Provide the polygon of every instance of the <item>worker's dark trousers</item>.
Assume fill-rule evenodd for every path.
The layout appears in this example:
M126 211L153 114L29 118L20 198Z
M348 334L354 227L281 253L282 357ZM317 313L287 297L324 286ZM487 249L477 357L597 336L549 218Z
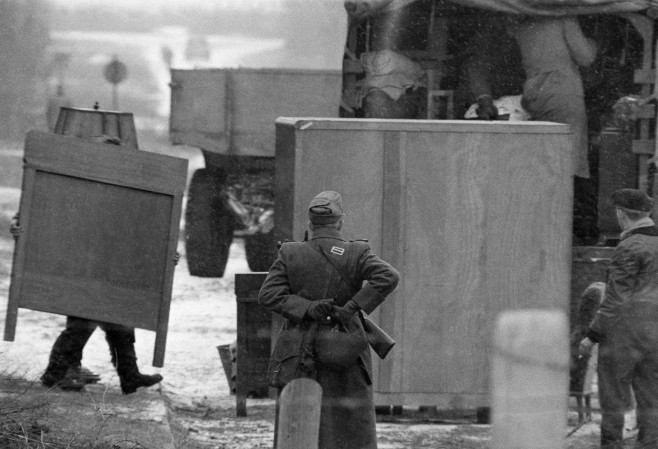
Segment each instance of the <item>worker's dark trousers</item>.
M42 378L45 384L53 385L63 379L69 367L80 367L84 347L97 326L105 331L107 341L109 346L112 363L116 368L122 384L126 381L134 378L139 375L134 347L135 338L133 329L128 327L116 324L91 321L83 318L73 317L67 317L66 327L56 340L51 351L48 366Z
M601 430L601 449L622 449L624 414L631 404L631 387L635 397L638 428L637 448L658 448L658 306L646 303L625 305L619 321L600 345L598 358L599 396L602 413Z

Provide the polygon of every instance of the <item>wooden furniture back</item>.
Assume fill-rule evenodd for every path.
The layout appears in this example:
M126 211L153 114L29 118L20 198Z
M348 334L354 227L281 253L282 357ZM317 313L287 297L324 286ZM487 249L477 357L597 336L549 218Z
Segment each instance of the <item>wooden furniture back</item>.
M156 331L155 367L163 364L183 192L186 184L187 160L64 136L36 131L28 133L25 144L25 165L20 210L20 223L26 229L16 243L4 340L13 340L18 307L121 324L132 327Z
M375 392L377 404L404 405L435 405L444 408L480 407L488 404L490 345L496 317L502 310L535 307L569 309L573 168L570 131L566 125L532 122L425 121L305 118L280 118L277 122L276 173L276 239L301 239L306 227L308 202L321 190L336 190L343 195L345 215L344 234L349 239L368 238L375 252L401 271L401 282L394 294L374 313L377 322L399 342L387 359L376 366Z

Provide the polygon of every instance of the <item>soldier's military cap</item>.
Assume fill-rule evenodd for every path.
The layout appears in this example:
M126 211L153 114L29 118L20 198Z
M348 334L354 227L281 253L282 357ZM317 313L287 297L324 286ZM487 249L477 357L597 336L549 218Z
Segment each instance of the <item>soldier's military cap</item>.
M328 224L337 222L343 215L342 198L339 193L332 191L323 191L314 197L309 204L308 215L312 224Z
M645 213L653 211L654 200L645 193L636 189L625 188L615 191L611 196L611 201L614 206L623 210L633 212L641 212Z

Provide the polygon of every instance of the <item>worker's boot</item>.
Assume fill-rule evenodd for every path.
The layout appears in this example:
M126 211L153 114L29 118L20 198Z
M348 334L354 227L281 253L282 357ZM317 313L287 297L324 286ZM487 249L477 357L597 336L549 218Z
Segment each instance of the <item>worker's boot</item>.
M152 375L138 373L130 377L127 380L121 379L121 387L122 393L126 395L136 392L138 388L145 387L149 387L154 385L162 381L163 377L159 374L150 374Z
M99 375L93 372L87 368L82 366L76 366L68 369L66 377L71 377L81 381L85 384L93 384L98 383L101 379Z
M100 376L83 367L77 366L75 367L69 367L65 375L62 380L58 381L55 385L61 389L67 391L80 391L85 385L99 383Z
M136 362L137 358L134 348L134 331L131 329L116 329L114 330L106 330L106 338L109 344L110 348L119 378L122 392L127 395L136 392L137 388L153 386L163 380L162 376L158 374L148 375L140 373Z
M41 377L42 384L47 387L59 387L65 390L81 390L87 382L83 379L87 376L80 376L82 353L85 345L95 328L95 324L87 320L74 317L67 317L66 327L58 337L52 347L47 368ZM86 370L92 375L100 379L98 376Z

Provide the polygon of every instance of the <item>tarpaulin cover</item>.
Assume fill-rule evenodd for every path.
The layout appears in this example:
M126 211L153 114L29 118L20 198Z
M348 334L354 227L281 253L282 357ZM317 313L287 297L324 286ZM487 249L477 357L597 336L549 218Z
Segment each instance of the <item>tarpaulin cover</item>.
M549 15L554 16L584 14L631 12L647 9L651 5L656 6L653 0L447 0L463 6L479 8L509 13L535 15ZM350 0L358 3L367 4L369 13L374 14L389 12L403 7L418 0L361 0Z

